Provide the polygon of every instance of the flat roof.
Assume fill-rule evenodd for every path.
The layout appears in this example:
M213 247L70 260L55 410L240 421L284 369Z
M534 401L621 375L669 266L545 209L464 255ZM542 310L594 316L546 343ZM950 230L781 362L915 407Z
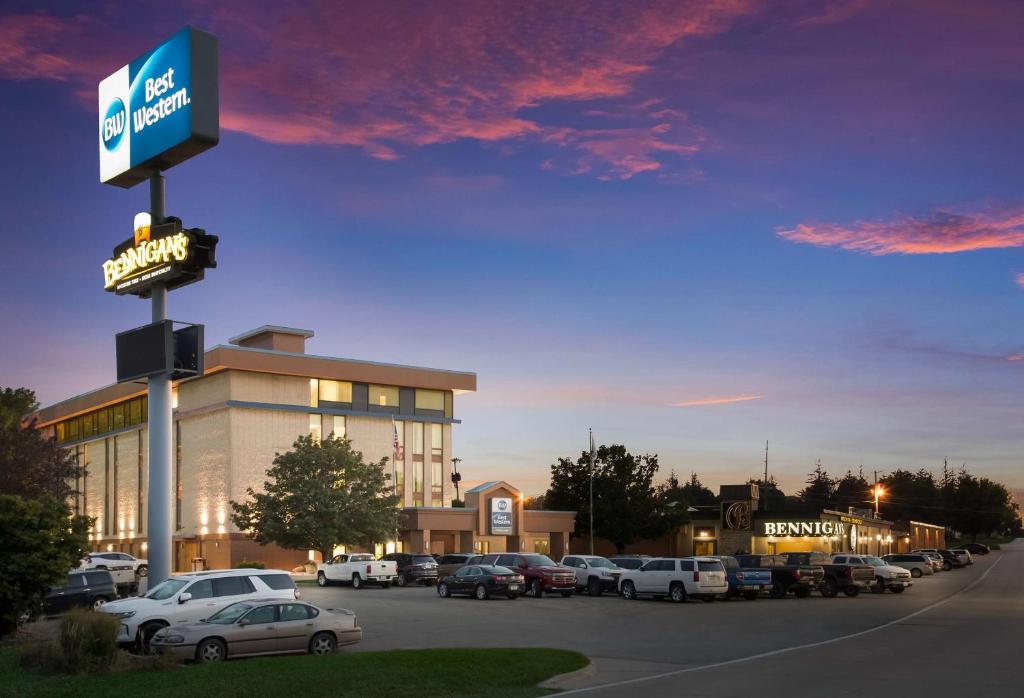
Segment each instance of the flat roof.
M273 325L264 325L262 326L227 339L230 344L236 344L256 336L269 333L299 336L307 339L315 336L312 330Z

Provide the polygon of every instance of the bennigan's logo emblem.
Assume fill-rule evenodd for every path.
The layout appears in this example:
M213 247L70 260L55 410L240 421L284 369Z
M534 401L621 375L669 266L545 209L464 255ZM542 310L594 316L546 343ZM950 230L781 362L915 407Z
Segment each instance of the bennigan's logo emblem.
M114 98L109 105L101 124L101 137L103 144L107 151L114 151L123 143L127 122L127 110L121 98Z
M105 289L109 289L120 283L165 265L185 262L189 254L189 236L180 232L151 239L152 228L149 214L142 213L135 216L134 239L125 243L134 242L134 246L125 247L116 257L103 262Z

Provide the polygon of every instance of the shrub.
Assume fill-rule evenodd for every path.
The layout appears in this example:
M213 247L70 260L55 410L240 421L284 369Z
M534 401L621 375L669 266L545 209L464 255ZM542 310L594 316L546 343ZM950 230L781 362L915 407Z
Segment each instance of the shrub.
M313 561L307 561L301 569L308 574L316 574L318 570L317 562Z
M118 653L117 636L120 626L119 621L111 615L95 612L85 609L76 609L69 612L63 619L60 626L59 641L69 673L96 673L109 671Z
M244 559L236 565L236 568L259 569L265 569L266 567L265 563L258 561L250 561Z
M58 645L53 640L29 642L20 646L18 650L18 662L22 668L33 673L46 674L53 674L66 673L67 669L66 661Z

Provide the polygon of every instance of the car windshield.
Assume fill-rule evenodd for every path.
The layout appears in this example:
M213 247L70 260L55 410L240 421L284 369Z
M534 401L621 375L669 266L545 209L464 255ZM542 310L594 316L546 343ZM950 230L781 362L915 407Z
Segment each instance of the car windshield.
M598 557L592 558L586 558L587 562L588 562L590 567L595 568L612 568L616 566L610 561L604 558Z
M865 564L875 567L879 567L886 566L886 563L881 559L877 557L872 556L868 556L863 558Z
M534 566L557 566L548 556L537 554L529 554L523 556L529 565Z
M165 581L155 587L146 594L145 598L156 600L165 600L176 594L180 590L187 584L187 580L174 579L172 578Z
M739 567L737 560L732 557L724 556L719 559L725 568L733 569Z
M414 564L418 564L431 563L435 562L434 557L427 555L413 555L411 562Z
M206 622L217 624L231 624L238 620L243 614L253 608L252 604L244 602L238 602L228 606L206 619Z

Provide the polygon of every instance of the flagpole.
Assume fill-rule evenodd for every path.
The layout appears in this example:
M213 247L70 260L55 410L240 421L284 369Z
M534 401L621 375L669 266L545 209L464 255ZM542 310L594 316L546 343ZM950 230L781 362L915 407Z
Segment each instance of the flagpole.
M594 445L592 429L589 429L590 439L590 471L589 494L589 551L590 555L594 555L594 542L593 519L594 515L593 508L593 488L594 466Z

